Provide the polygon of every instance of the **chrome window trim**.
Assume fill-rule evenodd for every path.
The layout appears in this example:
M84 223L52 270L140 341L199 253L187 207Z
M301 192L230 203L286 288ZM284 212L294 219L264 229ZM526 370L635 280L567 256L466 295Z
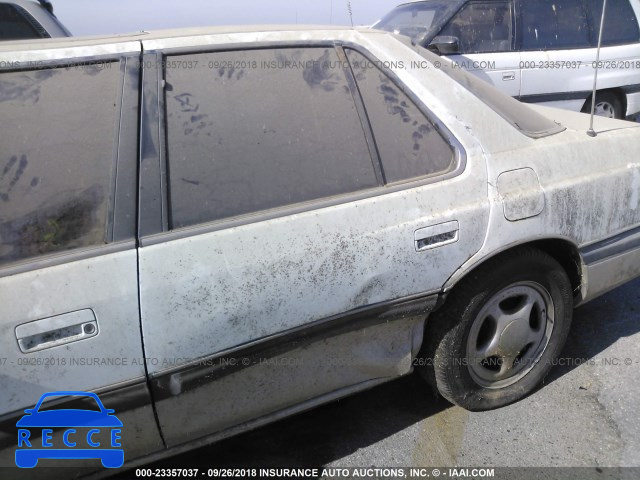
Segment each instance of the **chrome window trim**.
M139 108L139 146L138 179L138 236L143 237L149 234L167 230L168 226L167 206L166 151L166 143L164 119L164 93L162 73L162 55L152 52L145 52L142 56L140 103Z
M124 74L122 100L119 119L116 156L117 155L114 212L114 221L112 242L116 242L135 239L137 235L137 208L139 149L140 129L139 114L141 102L140 71L140 55L124 56L122 66Z
M69 263L86 260L102 256L114 254L136 249L137 243L134 239L104 245L81 248L60 252L54 254L27 259L26 260L12 263L0 268L0 278L9 277L15 275L42 269L60 266Z
M66 39L69 44L63 46L59 44L47 48L48 44L57 40L50 39L45 41L27 41L23 43L1 42L0 47L0 71L11 70L31 70L35 68L50 68L95 62L114 61L119 61L122 56L140 55L141 49L139 41L104 42L91 45L92 40L87 38L85 42L75 45ZM43 47L37 49L33 46Z
M447 175L441 176L424 178L405 183L388 185L358 192L308 202L291 206L286 206L223 220L150 235L140 238L140 247L146 247L187 238L194 236L207 234L284 217L305 213L382 196L445 181L459 176L464 170L466 159L461 151L456 163L460 166Z
M142 186L149 183L148 175L140 170L140 246L145 247L237 227L367 199L411 189L452 179L462 174L466 170L467 154L461 143L446 126L404 83L394 72L384 66L382 70L404 94L408 96L418 109L434 126L452 148L454 156L451 169L447 172L409 179L369 189L266 210L169 231L166 216L168 205L166 175L155 175L164 185L156 185L153 189L164 191L161 208L147 204ZM146 112L142 116L143 130L158 131L159 138L163 139L159 168L163 169L162 162L167 156L164 92L159 91L160 86L164 81L163 60L170 56L239 51L290 48L335 48L342 59L343 48L352 48L369 59L376 58L365 46L349 41L319 41L295 40L285 41L224 44L220 45L205 45L160 49L145 52L144 58L155 58L158 75L158 99L156 112ZM375 149L372 153L372 161L380 162L378 151L361 95L357 91L356 109L360 101L363 110L357 112L361 115L362 126L368 145L370 136ZM158 123L157 127L144 125L151 118L156 118ZM152 86L151 82L143 85L143 97ZM155 219L146 218L147 212L154 212ZM170 170L170 163L164 167L166 172ZM349 68L351 77L354 72Z
M119 111L117 111L112 121L113 125L112 168L112 176L109 188L105 233L104 239L106 243L113 243L115 226L115 214L117 198L117 182L119 158L119 150L120 138L122 131L121 127L122 123L124 106L123 104L125 92L126 78L125 74L126 58L121 58L118 66L120 71L116 101L119 106Z

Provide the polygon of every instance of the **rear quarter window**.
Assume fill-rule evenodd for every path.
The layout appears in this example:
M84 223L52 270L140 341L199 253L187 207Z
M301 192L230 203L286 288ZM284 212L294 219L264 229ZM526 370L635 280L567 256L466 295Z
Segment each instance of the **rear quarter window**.
M381 70L372 62L355 50L347 49L347 55L355 76L375 138L386 183L392 183L419 177L443 174L451 171L455 164L454 150L440 134L434 125L405 93Z

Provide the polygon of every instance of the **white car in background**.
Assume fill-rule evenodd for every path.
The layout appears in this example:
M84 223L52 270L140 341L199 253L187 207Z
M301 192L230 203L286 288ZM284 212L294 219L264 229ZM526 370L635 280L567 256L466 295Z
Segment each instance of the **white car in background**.
M494 85L502 91L526 103L536 103L577 111L590 111L595 67L599 67L596 101L596 114L620 119L640 113L640 0L611 0L607 2L600 62L595 63L603 0L427 0L399 5L372 27L409 36L420 45L449 58L457 66L470 72Z
M51 2L44 0L40 0L39 2L27 0L14 0L6 1L0 0L0 41L66 37L71 36L71 34L55 16Z

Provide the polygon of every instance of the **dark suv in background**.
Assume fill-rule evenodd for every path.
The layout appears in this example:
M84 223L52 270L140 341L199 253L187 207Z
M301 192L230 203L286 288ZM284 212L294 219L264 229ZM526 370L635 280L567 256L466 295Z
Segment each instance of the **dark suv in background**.
M26 0L14 0L10 1L0 1L0 41L9 40L16 40L40 38L65 37L71 36L71 34L53 14L53 7L51 3L45 0L42 0L38 2Z

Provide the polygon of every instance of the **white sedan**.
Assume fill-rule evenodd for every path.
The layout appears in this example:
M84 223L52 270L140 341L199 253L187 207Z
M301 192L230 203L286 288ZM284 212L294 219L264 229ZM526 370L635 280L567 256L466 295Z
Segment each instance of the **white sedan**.
M125 464L129 466L219 439L410 373L416 367L449 400L470 410L494 409L525 397L539 385L563 348L574 308L640 275L640 124L596 117L596 137L587 136L588 115L524 105L460 70L441 64L440 58L389 33L355 29L227 27L98 38L0 44L0 334L0 414L8 427L0 433L0 462L14 462L15 422L47 392L96 392L121 421Z

